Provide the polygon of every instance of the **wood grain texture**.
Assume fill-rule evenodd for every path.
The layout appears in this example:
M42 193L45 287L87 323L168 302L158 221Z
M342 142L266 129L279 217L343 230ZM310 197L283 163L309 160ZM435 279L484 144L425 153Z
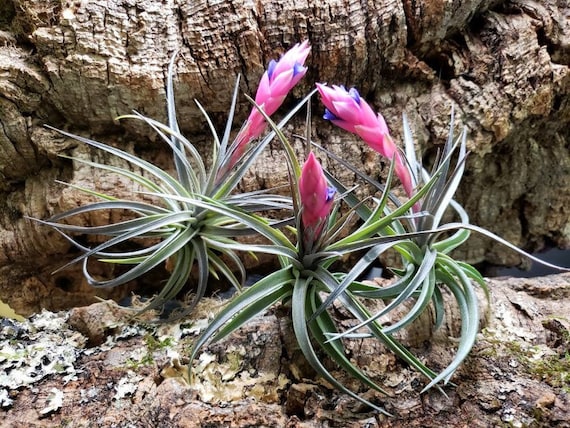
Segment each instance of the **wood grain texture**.
M570 246L570 161L568 142L570 138L570 38L569 7L564 2L520 0L510 1L394 1L390 0L262 1L95 0L70 2L30 0L10 0L3 5L0 28L0 265L7 273L0 282L0 298L7 300L17 286L8 272L18 272L54 287L54 279L46 274L69 256L69 246L52 232L31 223L24 216L43 218L84 202L82 196L54 183L56 179L84 185L90 181L92 172L57 157L58 153L100 156L41 127L46 123L123 147L169 168L167 151L150 130L133 121L115 122L114 117L134 110L165 121L165 79L167 63L173 52L177 51L175 88L181 128L205 153L211 141L194 100L199 99L221 130L229 104L231 89L239 72L243 77L241 90L252 95L266 64L296 42L308 38L313 46L307 75L288 101L290 105L309 91L315 81L358 86L364 98L384 114L397 140L401 137L401 114L406 111L426 162L433 158L438 146L445 142L451 107L455 108L460 125L468 126L470 154L466 176L458 195L474 222L531 251L549 245ZM368 173L380 177L387 164L355 138L320 120L322 107L315 101L314 140L360 166ZM269 148L243 182L242 189L270 187L286 180L286 168L278 143ZM473 262L519 264L521 258L475 235L459 256ZM132 189L114 178L100 176L95 183L105 188L116 188L119 195ZM324 162L340 178L351 183L355 177L332 162ZM237 128L250 107L242 96L236 119ZM301 118L286 128L287 134L303 133ZM71 272L69 279L82 290L81 279ZM39 296L32 306L42 305Z

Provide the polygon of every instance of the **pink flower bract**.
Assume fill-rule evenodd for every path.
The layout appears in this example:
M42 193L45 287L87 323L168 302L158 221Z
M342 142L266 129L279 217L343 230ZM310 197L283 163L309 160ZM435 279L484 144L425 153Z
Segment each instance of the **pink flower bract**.
M302 209L302 222L305 229L308 230L312 229L315 235L314 238L320 234L324 221L330 213L333 203L335 190L328 186L321 166L315 155L311 152L303 166L301 175L298 183Z
M269 64L268 68L260 80L255 98L255 102L264 110L267 115L272 115L281 105L289 92L301 79L306 74L307 69L304 65L311 48L307 40L302 43L297 44L284 54L278 61L272 60ZM248 143L262 134L266 126L266 120L257 108L253 108L244 126L236 138L234 151L231 158L230 167L234 165L243 154Z
M324 118L338 126L361 137L371 148L387 158L395 161L395 171L409 197L413 194L413 183L410 172L391 137L386 123L382 115L375 113L365 100L361 99L357 90L353 88L347 91L344 87L335 85L331 87L321 84L316 84L322 101L326 108Z

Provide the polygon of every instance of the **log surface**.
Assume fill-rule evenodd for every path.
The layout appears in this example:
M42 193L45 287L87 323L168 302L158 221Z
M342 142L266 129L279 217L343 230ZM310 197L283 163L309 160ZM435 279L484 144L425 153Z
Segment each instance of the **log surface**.
M160 326L126 321L126 311L106 302L55 314L47 311L22 324L3 322L0 334L2 347L0 393L2 426L17 427L93 426L114 427L245 427L249 426L288 427L494 427L499 426L570 427L570 334L570 274L528 279L497 278L489 281L491 300L489 313L472 353L452 378L454 385L444 387L447 397L434 390L419 394L427 381L404 365L374 341L353 341L347 347L348 356L389 392L389 397L365 389L326 362L333 373L366 398L386 408L394 417L379 415L352 399L335 391L311 371L295 346L287 310L281 306L259 317L220 342L205 347L193 365L193 384L187 382L188 353L191 344L212 314L220 309L221 301L212 299L203 301L193 319L177 324ZM421 355L428 366L440 370L450 361L458 329L456 317L452 314L437 333L431 336L425 325L413 326L418 332L413 349Z
M212 139L194 101L199 100L222 130L236 76L242 74L242 91L252 95L267 63L299 40L308 39L312 45L308 74L288 101L290 107L319 81L358 87L363 97L384 114L397 140L401 137L401 112L406 112L427 163L446 139L451 108L455 108L459 125L468 127L470 152L465 178L457 196L474 222L531 251L549 245L570 246L570 102L570 8L566 2L521 0L509 1L472 0L423 2L382 0L360 2L349 0L306 1L223 1L99 0L70 2L30 0L10 0L0 4L0 240L0 297L22 313L33 313L44 307L55 310L92 302L94 292L85 283L79 269L71 269L53 277L50 273L73 256L69 244L53 231L30 221L28 217L43 218L87 202L86 196L56 183L57 179L102 190L113 189L118 196L131 196L133 186L113 176L101 174L71 161L58 158L59 153L110 162L117 161L43 128L48 124L127 149L171 170L167 149L149 129L134 121L115 122L114 117L134 110L165 121L165 76L169 57L177 50L175 88L181 130L206 153ZM322 107L315 102L314 140L351 161L373 176L385 174L387 163L355 138L320 120ZM286 180L286 166L278 143L267 150L243 183L243 190L271 187ZM459 256L471 262L518 264L521 258L475 235ZM103 298L119 298L142 284L130 284L123 289L97 292ZM325 166L348 184L355 178L332 161ZM242 96L235 121L238 128L250 107ZM286 128L287 135L304 134L302 117ZM86 218L86 224L106 219Z

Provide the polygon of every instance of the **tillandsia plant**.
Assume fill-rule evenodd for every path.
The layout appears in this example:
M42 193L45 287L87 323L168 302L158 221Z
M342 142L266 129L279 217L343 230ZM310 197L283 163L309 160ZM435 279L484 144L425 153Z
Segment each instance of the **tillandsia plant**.
M383 155L391 157L397 174L411 200L417 200L412 210L405 215L394 219L387 227L378 231L381 236L396 236L413 235L408 240L374 246L357 262L338 287L328 297L316 313L326 310L333 301L349 291L355 296L385 300L386 306L366 320L340 333L328 337L332 341L353 337L364 337L357 331L375 324L384 333L389 336L408 326L432 304L436 314L434 330L441 325L444 319L443 286L449 290L455 299L461 315L461 334L456 355L449 365L430 381L424 391L442 381L447 382L472 349L479 329L480 316L474 284L479 285L488 294L485 280L473 266L454 259L450 253L468 239L471 231L480 233L539 263L555 267L528 254L494 234L470 224L467 213L453 198L462 177L467 156L466 145L467 132L465 128L456 139L454 128L454 116L452 111L449 136L442 152L436 160L432 173L428 173L417 160L411 131L405 115L403 119L405 155L400 154L391 137L383 117L375 114L354 88L347 91L344 87L317 85L322 100L327 109L324 118L341 127L357 134L371 147ZM383 252L392 247L400 254L402 266L391 270L397 278L390 286L384 287L362 283L358 286L356 281ZM345 197L346 202L356 209L363 222L368 222L377 208L371 209L354 195L350 194ZM378 320L393 311L407 301L412 302L410 310L398 319L393 319L389 325L382 325ZM327 153L384 193L388 183L381 185L331 153ZM388 204L383 207L385 215L390 215L394 209L399 212L405 203L392 195L393 209ZM442 224L443 215L455 212L458 221ZM329 175L332 183L342 192L346 187ZM418 193L423 193L422 198L417 198ZM453 160L456 153L455 166Z
M167 264L171 275L158 294L144 309L158 308L180 292L191 274L193 267L197 265L197 283L194 288L195 298L179 316L188 313L205 293L209 276L223 277L239 290L245 278L245 269L236 251L250 251L248 245L233 240L236 236L258 233L249 227L249 218L257 218L257 212L274 209L291 209L290 198L263 192L255 192L236 195L232 193L250 166L274 136L274 131L254 143L264 132L265 119L256 106L232 143L231 136L232 124L238 96L239 76L236 84L224 134L219 138L211 119L197 100L197 105L205 117L213 138L211 162L208 166L193 144L180 133L175 107L173 85L174 54L169 65L166 91L168 124L164 124L136 112L119 118L140 120L150 126L172 150L176 173L175 177L141 158L106 144L58 130L62 134L123 159L133 166L133 170L89 161L84 159L70 158L75 161L128 178L141 187L156 203L143 202L136 194L132 200L121 199L89 189L80 188L101 200L57 215L41 223L54 227L83 252L64 267L77 262L83 262L83 273L93 287L114 287L135 279L160 265ZM296 45L278 61L272 61L262 78L255 100L268 115L274 113L284 100L287 94L306 73L305 61L310 51L308 42ZM77 215L110 211L120 212L126 220L103 226L79 226L68 223ZM90 260L94 258L101 262L128 266L125 272L110 279L97 279L90 272ZM94 235L106 237L104 242L90 249L75 239L76 235ZM282 127L308 99L308 97L291 110L275 129ZM148 245L148 240L134 250L124 250L123 245L150 238L154 243ZM253 223L265 228L270 221L260 218ZM236 245L230 249L224 245L229 240Z
M192 346L191 362L205 343L223 338L280 300L290 306L292 325L299 348L313 368L333 386L385 414L384 408L363 398L340 382L321 361L324 353L349 374L370 388L384 392L365 372L346 357L345 341L371 336L428 379L427 389L448 381L474 345L480 318L474 286L487 287L483 278L472 266L454 259L449 253L467 240L471 231L482 233L526 255L511 244L470 223L466 212L453 198L466 164L466 130L455 138L453 116L448 140L430 174L417 161L409 124L404 116L405 154L398 149L381 114L376 114L355 89L317 84L317 88L326 107L325 118L362 138L369 146L391 161L386 183L380 184L361 173L358 169L322 148L318 148L377 188L378 194L362 200L321 166L311 148L310 93L277 124L269 118L307 71L305 64L310 48L307 42L296 45L277 61L272 61L261 80L250 115L235 137L231 138L240 78L236 83L224 133L220 137L203 107L197 102L212 134L211 161L207 163L193 144L181 134L176 116L173 87L174 58L170 61L166 88L168 125L136 113L119 118L140 120L150 126L172 150L176 176L134 155L105 144L56 129L60 133L129 162L131 169L74 158L70 159L132 180L148 198L121 199L89 189L78 188L100 200L39 222L55 228L83 252L68 264L82 261L84 275L94 287L114 287L137 278L163 263L168 265L171 273L165 285L145 309L156 308L179 294L196 267L197 277L194 299L179 316L189 312L205 292L209 277L222 277L240 291L213 320ZM461 335L455 359L442 372L436 373L398 341L394 334L412 324L430 305L436 312L435 328L441 325L444 315L444 287L454 296L462 317ZM235 194L236 186L273 137L279 138L286 154L291 194L290 198L263 191ZM240 289L246 274L239 252L275 254L280 268L246 289ZM358 280L378 257L391 248L401 255L401 266L390 268L396 278L390 286L381 287ZM306 154L303 164L281 129L306 104L307 108ZM77 215L115 211L125 220L102 226L79 226L71 224ZM91 274L90 264L92 260L126 266L124 272L111 279L98 279ZM334 262L351 253L364 254L348 272L338 271ZM333 304L342 306L353 319L350 329L338 324L332 314ZM265 210L291 210L294 220L274 221L263 216ZM389 324L382 324L382 317L410 302L411 309ZM390 189L394 175L399 178L408 198L398 198ZM76 235L94 235L105 240L89 249ZM235 237L259 234L269 243L245 244ZM458 220L442 225L444 212L453 210ZM379 299L385 308L375 313L366 302ZM360 224L347 232L354 217L360 217ZM135 249L125 251L125 245L136 245ZM263 138L267 124L272 128Z
M328 184L324 171L313 153L309 152L302 167L291 145L276 126L275 131L282 142L287 154L296 227L290 227L297 241L292 243L280 229L269 228L261 232L272 244L257 246L256 251L277 254L281 268L260 280L234 298L213 320L194 344L190 358L192 362L202 346L210 340L217 341L231 333L252 318L279 301L290 303L293 329L298 345L309 363L322 377L342 391L382 412L387 413L383 408L366 400L347 388L329 372L321 360L319 351L324 352L344 370L371 388L384 392L364 371L357 367L347 358L342 341L333 340L340 332L324 301L329 296L338 297L340 304L353 316L356 323L362 323L372 335L404 361L431 379L435 379L437 374L428 368L376 322L368 322L371 316L364 303L364 298L352 292L363 294L368 290L359 282L355 280L345 284L346 274L332 270L333 263L348 254L372 248L386 248L418 236L413 233L394 234L389 236L381 233L400 217L405 215L418 201L428 193L433 182L425 186L406 202L385 216L384 211L389 192L385 191L379 199L373 199L374 207L363 224L345 238L340 233L348 224L359 208L355 206L342 215L338 206L350 192L342 193L334 200L336 189ZM235 243L227 242L226 250L232 250L237 248ZM335 292L342 287L342 293Z

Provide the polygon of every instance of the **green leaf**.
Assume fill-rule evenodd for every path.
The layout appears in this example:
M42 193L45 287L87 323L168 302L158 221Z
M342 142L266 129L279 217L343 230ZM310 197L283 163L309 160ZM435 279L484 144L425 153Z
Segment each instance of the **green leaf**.
M222 161L227 152L228 148L229 139L231 134L234 116L238 98L239 90L239 85L241 77L238 73L234 87L232 99L224 133L221 143L219 153L223 156L216 156L212 157L219 162L214 164L212 170L217 172L222 166Z
M432 279L430 275L433 271L434 266L436 259L436 252L428 250L422 263L401 293L381 310L363 322L341 333L335 337L330 337L330 340L337 340L358 330L377 320L381 317L387 314L399 306L406 300L411 297L416 290L421 287L422 291L415 305L405 317L391 325L383 328L384 333L387 334L394 332L404 327L410 323L421 314L431 299L433 291L435 287L435 274Z
M544 266L562 271L570 271L570 268L563 267L549 263L520 249L506 240L491 232L485 229L471 224L457 223L449 223L434 230L434 233L443 233L452 230L465 229L473 231L492 239L502 245L531 260Z
M329 246L329 250L335 250L340 247L346 246L346 244L351 244L356 241L369 238L369 237L381 232L386 227L390 225L394 220L403 215L410 209L428 192L430 188L435 182L433 180L429 182L411 198L389 214L372 223L358 229L357 231Z
M422 392L427 390L443 379L446 384L455 371L463 361L467 357L473 346L478 332L479 322L479 313L476 295L469 280L460 267L449 257L438 255L438 262L440 268L438 271L438 276L448 287L453 294L457 302L460 311L462 323L460 341L456 355L452 362L436 377L424 388Z
M432 380L436 375L433 371L424 365L421 361L394 338L384 333L382 327L376 322L370 322L367 326L371 333L375 337L398 357L424 375ZM357 320L363 322L370 318L372 314L347 292L338 296L342 304ZM323 269L317 269L313 272L317 278L322 284L327 286L330 293L335 289L334 284L336 280L329 272Z
M196 341L193 346L190 355L190 361L193 361L201 347L213 337L219 330L223 328L223 336L219 332L215 339L219 340L239 327L248 320L241 318L236 322L227 323L242 311L247 310L251 318L264 310L269 306L266 299L268 296L285 295L290 291L290 285L293 278L289 266L271 274L265 277L230 301L226 307L218 314Z
M402 276L400 277L393 283L384 287L381 287L375 284L367 284L357 281L352 281L348 288L355 296L374 299L390 299L395 297L404 291L411 278L416 272L416 266L410 263L406 264L406 270Z
M114 238L99 246L79 258L84 260L84 267L83 272L89 284L95 287L101 287L105 288L114 287L132 280L149 271L163 262L167 259L175 254L189 242L196 233L196 231L190 228L174 234L163 241L162 245L141 263L124 273L110 280L97 280L89 274L87 267L87 257L93 254L96 254L99 248L103 249L111 245ZM116 241L121 242L127 238ZM124 238L121 236L118 238Z
M166 283L161 289L158 295L153 298L143 309L137 313L140 314L146 311L159 308L169 301L175 298L185 285L191 273L195 258L194 248L187 245L171 256L174 261L174 266L170 275ZM171 316L172 319L180 317L177 316Z
M294 264L297 260L297 254L288 248L283 247L279 245L264 245L246 244L229 240L224 240L223 243L220 239L216 240L213 240L207 237L202 238L207 242L210 247L218 249L244 251L250 251L258 253L271 254L282 256L288 258Z
M324 311L351 285L372 263L376 261L380 254L381 254L394 245L392 242L387 244L376 245L367 252L343 278L341 284L334 284L333 290L320 308L316 310L312 316L313 318L319 316Z
M127 118L138 119L148 124L171 148L175 156L183 166L185 173L187 172L192 179L192 183L193 187L180 186L187 192L195 192L204 187L206 171L201 155L191 142L179 132L160 122L145 116L137 112L131 115L124 115L117 118L122 120ZM196 165L199 174L196 175L186 158L186 153L179 149L180 145L190 154L193 161Z
M232 261L234 266L238 268L242 280L237 279L232 270L221 258L217 256L211 248L208 248L208 258L211 266L217 271L224 275L224 276L236 290L241 290L243 282L245 281L246 273L245 268L239 257L232 251L221 250L223 256Z
M384 329L385 334L391 334L407 326L421 315L432 300L436 285L435 271L432 266L427 273L426 277L424 278L420 293L413 308L404 316L399 320Z
M194 247L198 268L198 282L196 288L196 293L189 306L186 311L187 313L191 312L199 301L205 294L207 288L210 268L209 267L208 249L204 239L195 238L190 241L191 245Z
M274 243L288 249L295 251L295 247L282 232L270 226L267 220L241 210L217 200L204 196L200 199L189 198L176 195L162 194L156 196L171 199L193 205L231 218L256 231Z
M63 131L46 125L46 127L68 137L105 151L127 161L154 176L169 189L173 192L183 195L187 194L186 189L176 180L164 171L150 163L124 151L102 143ZM160 192L164 190L156 184L138 174L133 173L123 168L112 167L108 165L97 163L82 159L72 158L85 164L93 166L102 169L111 171L127 177L147 188L152 191Z
M292 303L292 315L293 327L297 341L303 354L311 366L328 382L338 389L359 401L384 414L390 415L387 411L363 398L349 389L332 375L321 362L313 347L307 326L307 312L308 292L312 277L306 278L298 278L293 288Z
M384 394L389 395L387 392L375 383L346 357L345 351L341 341L328 341L327 338L332 335L338 333L334 322L326 311L312 321L309 321L309 328L312 336L320 347L328 354L330 358L349 374L369 387L374 389ZM317 287L312 287L309 291L307 306L307 313L311 314L323 304L318 295Z
M177 140L175 136L171 136L171 143L176 150L174 153L174 160L178 178L182 185L188 189L192 188L192 182L194 182L194 186L197 186L196 177L190 174L191 169L188 165L182 144ZM175 51L172 56L168 67L166 91L167 103L167 111L169 127L179 134L179 128L176 115L176 111L174 95L173 80L175 58L179 51Z
M284 282L275 284L277 287L272 293L261 296L255 303L245 307L238 313L222 328L220 330L213 339L214 342L220 340L248 322L253 318L263 313L276 303L280 301L284 301L292 295L292 278Z

